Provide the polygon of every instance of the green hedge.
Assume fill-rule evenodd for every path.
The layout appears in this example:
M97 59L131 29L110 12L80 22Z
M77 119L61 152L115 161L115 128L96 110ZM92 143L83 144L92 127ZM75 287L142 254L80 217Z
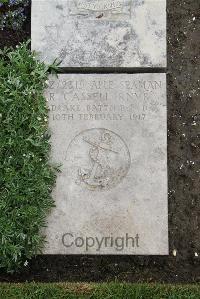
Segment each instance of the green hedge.
M21 45L15 49L6 49L0 52L0 268L4 268L9 272L15 271L27 265L29 259L40 251L44 243L44 236L40 235L40 230L45 224L46 215L53 206L53 201L51 197L51 192L55 182L56 174L56 168L50 164L49 160L50 148L48 128L48 111L43 93L48 79L48 71L57 69L54 65L49 67L37 60L28 48L28 43Z
M86 284L82 283L76 284L71 284L67 283L57 284L25 283L27 284L0 284L0 299L23 299L61 299L105 299L200 299L200 287L196 285L174 286L170 285L142 284L114 283L92 284Z

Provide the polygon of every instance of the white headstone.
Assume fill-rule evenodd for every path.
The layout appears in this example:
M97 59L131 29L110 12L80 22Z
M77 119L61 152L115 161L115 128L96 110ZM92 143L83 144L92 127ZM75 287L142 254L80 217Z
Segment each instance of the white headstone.
M52 160L56 163L61 164L61 171L58 176L56 187L53 193L56 205L48 219L48 226L45 232L48 241L44 253L51 254L126 254L161 255L168 254L167 164L167 122L166 99L166 74L65 74L49 78L49 87L46 94L50 111L50 127L52 135Z
M59 0L32 0L32 49L36 50L40 53L40 57L47 62L53 62L55 58L62 60L61 67L166 67L166 0Z

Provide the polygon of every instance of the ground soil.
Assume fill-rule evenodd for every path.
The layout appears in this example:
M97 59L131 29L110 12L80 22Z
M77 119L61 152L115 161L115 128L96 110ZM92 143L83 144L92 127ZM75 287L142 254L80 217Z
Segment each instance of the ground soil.
M108 281L116 279L126 281L157 282L200 282L200 276L200 75L200 0L168 0L168 66L167 70L168 86L168 166L169 188L169 227L170 255L161 257L157 256L69 256L39 256L32 260L22 273L13 275L0 274L0 281L66 281ZM0 32L0 49L5 45L15 45L21 41L30 38L30 6L27 11L28 17L23 29L19 32L4 30Z

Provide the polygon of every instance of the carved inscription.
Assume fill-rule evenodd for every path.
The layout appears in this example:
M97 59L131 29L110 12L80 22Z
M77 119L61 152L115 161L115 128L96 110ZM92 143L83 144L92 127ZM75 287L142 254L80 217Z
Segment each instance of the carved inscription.
M113 1L105 0L107 1L102 0L100 1L77 1L77 8L81 10L101 11L114 10L121 11L123 7L124 1Z
M126 81L122 80L116 87L114 81L110 80L96 80L89 81L79 80L81 81L64 80L50 80L49 83L48 95L47 95L49 102L50 116L53 121L103 121L109 121L114 122L130 120L142 122L148 120L150 113L152 117L156 117L157 113L162 105L157 98L149 100L149 95L154 94L163 87L161 81ZM120 92L119 92L113 96L115 89L120 87ZM58 89L62 91L61 93L57 93ZM113 103L113 98L115 99L116 103Z
M77 16L90 17L97 20L100 19L112 19L112 17L117 17L117 19L120 17L126 17L126 18L131 16L131 0L103 0L99 1L95 0L91 1L85 0L76 0L69 2L69 14L72 15Z

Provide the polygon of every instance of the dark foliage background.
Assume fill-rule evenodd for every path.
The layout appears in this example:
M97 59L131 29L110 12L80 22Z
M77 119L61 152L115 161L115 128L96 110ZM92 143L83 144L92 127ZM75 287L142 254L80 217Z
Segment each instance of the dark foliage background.
M14 46L25 40L27 40L30 36L30 24L31 4L31 0L0 0L0 46L1 50L5 46L9 47L10 46Z

